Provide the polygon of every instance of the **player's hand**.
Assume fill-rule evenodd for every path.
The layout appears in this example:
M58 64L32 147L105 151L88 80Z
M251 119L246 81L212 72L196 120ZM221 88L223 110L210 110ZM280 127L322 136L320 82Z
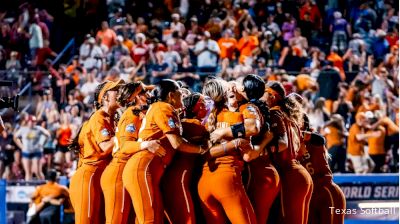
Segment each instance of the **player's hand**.
M42 202L47 203L49 203L52 198L49 196L45 197L43 197L42 200Z
M166 155L166 151L160 144L158 140L153 140L151 141L147 141L142 143L145 144L145 148L149 151L161 157L162 157Z
M210 134L210 139L212 143L216 143L220 141L223 137L224 136L224 132L223 129L217 129Z

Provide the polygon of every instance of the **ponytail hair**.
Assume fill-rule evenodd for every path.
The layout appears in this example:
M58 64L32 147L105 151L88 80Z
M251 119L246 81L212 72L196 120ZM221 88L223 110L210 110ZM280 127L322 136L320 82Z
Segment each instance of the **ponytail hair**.
M131 98L132 94L133 94L141 87L141 83L139 82L131 82L125 84L120 88L119 89L118 93L117 102L123 107L125 107L130 105L135 101L128 102L129 98Z
M278 82L274 81L267 84L267 88L270 88L275 91L278 95L278 100L277 104L281 107L282 112L284 112L288 118L296 123L299 127L303 127L303 112L301 104L293 97L288 97L286 96L286 92L282 84Z
M183 99L183 103L185 108L185 116L183 117L191 119L196 117L196 115L193 111L197 103L201 97L201 94L199 93L193 93Z
M210 97L213 100L214 104L214 108L212 109L210 114L207 120L207 128L209 132L213 132L216 128L217 120L217 115L222 109L226 102L225 94L225 90L221 80L217 79L211 79L204 84L203 89L203 95Z
M97 110L101 108L102 107L102 103L98 102L99 95L102 89L105 85L108 82L104 82L100 84L96 87L94 94L94 104L95 110Z
M160 81L155 89L153 89L151 93L151 97L149 99L149 104L152 104L156 102L162 101L166 101L169 93L172 92L178 91L180 89L179 85L176 81L169 79L164 79Z

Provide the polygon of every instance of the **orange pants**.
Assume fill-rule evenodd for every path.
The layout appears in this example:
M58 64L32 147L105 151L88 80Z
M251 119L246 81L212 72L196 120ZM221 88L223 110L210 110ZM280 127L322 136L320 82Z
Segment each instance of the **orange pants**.
M345 209L346 205L345 197L343 193L339 187L335 184L331 182L331 183L322 185L316 184L313 192L310 205L309 222L311 224L327 223L328 224L344 224L344 214L337 214L332 211L330 207L334 207L334 209Z
M196 223L195 209L193 203L190 187L191 182L192 178L193 168L196 161L197 156L192 154L184 153L177 152L170 166L166 170L163 176L162 184L163 200L165 209L168 217L171 223L187 224Z
M281 187L281 210L284 224L307 224L308 222L309 207L313 189L313 184L311 176L305 168L299 164L296 163L291 166L292 167L286 168L280 173L282 189Z
M128 218L131 211L131 206L132 206L130 197L128 193L125 189L123 185L122 178L122 174L127 161L128 160L117 159L119 158L114 158L111 162L105 169L101 177L101 188L103 192L105 201L105 209L106 223L109 224L113 223L116 224L124 224L128 222Z
M160 180L164 172L165 167L160 157L156 156L150 152L146 151L140 151L132 156L128 161L122 174L123 184L131 197L136 217L136 223L142 224L149 223L154 223L158 224L163 222L163 212L162 197L160 189Z
M266 224L269 216L270 209L274 201L280 190L280 180L279 175L277 171L273 165L261 157L260 157L255 160L249 163L249 184L247 190L249 198L253 205L257 220L257 223L261 223Z
M100 179L103 172L106 166L106 163L98 166L85 164L78 168L76 172L71 179L70 186L70 196L71 202L75 212L75 223L80 224L105 224L104 204L104 200L103 193L100 187Z
M251 204L246 194L242 181L241 172L230 167L220 167L212 173L207 169L203 169L203 173L199 181L198 186L199 195L201 200L203 212L207 223L219 224L220 223L226 223L226 215L232 224L249 224L256 223L256 218Z

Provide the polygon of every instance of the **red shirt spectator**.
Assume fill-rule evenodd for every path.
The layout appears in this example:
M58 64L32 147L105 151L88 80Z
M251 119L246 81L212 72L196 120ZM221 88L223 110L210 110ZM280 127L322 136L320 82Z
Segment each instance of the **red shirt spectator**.
M133 47L131 56L133 60L136 64L139 64L140 60L144 57L147 60L149 56L149 50L148 46L145 43L145 38L144 34L140 33L136 35L136 40L137 44Z
M315 30L316 29L320 29L321 27L321 15L319 10L316 4L312 4L310 0L307 0L304 5L300 8L299 13L300 20L304 20L304 15L308 12L310 16L310 20L313 22Z

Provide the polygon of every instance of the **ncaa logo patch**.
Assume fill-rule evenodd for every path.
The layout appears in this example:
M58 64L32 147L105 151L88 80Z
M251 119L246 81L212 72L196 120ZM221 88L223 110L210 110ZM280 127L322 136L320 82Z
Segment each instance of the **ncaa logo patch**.
M101 130L101 134L104 136L109 136L109 133L107 129L105 128Z
M251 113L255 114L256 113L256 109L252 106L247 106L247 108L246 109Z
M174 122L172 118L169 118L168 123L168 125L172 128L176 128L175 122Z
M135 128L134 124L130 124L126 126L126 132L132 133L135 132L136 128Z

